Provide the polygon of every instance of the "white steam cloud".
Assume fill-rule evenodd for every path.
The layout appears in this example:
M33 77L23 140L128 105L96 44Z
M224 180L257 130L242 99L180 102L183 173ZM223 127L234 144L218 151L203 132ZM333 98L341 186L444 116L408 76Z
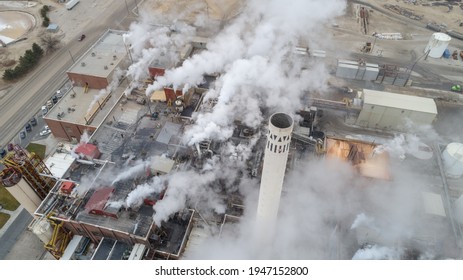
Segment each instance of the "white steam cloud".
M229 226L221 235L208 238L198 250L188 251L187 258L218 258L245 259L249 258L314 259L363 258L399 258L403 252L390 246L397 240L410 238L423 222L416 215L420 206L417 199L426 183L424 178L413 178L403 166L394 168L394 182L386 181L365 182L348 164L327 160L303 162L287 176L281 202L277 238L271 248L256 248L250 240L253 219L255 214L258 189L258 182L241 173L250 157L258 136L247 143L237 145L230 142L236 119L252 128L259 128L265 119L262 110L282 111L292 114L301 107L301 99L312 90L323 91L329 73L321 61L303 63L292 50L302 42L308 43L310 48L317 48L320 40L327 37L323 26L344 12L347 2L340 0L295 0L290 2L281 0L250 0L239 16L208 42L207 49L184 61L181 66L170 68L146 90L147 94L169 85L183 90L203 82L204 74L219 74L215 86L206 93L204 100L215 104L211 109L194 114L194 123L185 131L184 140L190 146L205 140L216 140L224 142L221 153L204 160L200 171L184 170L159 177L151 182L138 186L125 200L126 205L139 206L145 197L167 186L165 197L154 205L154 221L158 225L185 207L193 207L202 214L223 214L226 209L225 199L228 194L238 191L245 195L245 214L239 223ZM132 25L125 39L129 45L134 61L127 74L134 80L133 86L148 76L147 67L163 56L176 63L180 61L176 52L197 33L194 27L178 23L174 28L153 26L146 17L143 22ZM438 138L429 128L410 126L409 135L399 135L381 148L401 158L421 143ZM338 241L355 234L361 226L382 232L384 244L369 247L357 252ZM239 176L240 184L235 183Z
M143 201L143 199L154 193L159 193L163 190L164 186L163 181L161 178L157 177L153 177L151 181L141 185L139 185L131 192L128 195L125 202L125 205L129 207L137 207L142 205Z
M148 164L147 162L139 161L132 166L128 168L120 173L118 173L116 177L113 181L111 185L112 185L121 180L134 177L141 174L145 171L148 166Z
M293 51L301 42L309 42L310 47L317 46L317 41L327 36L322 29L322 25L343 13L346 4L343 0L313 1L295 0L289 6L287 1L279 0L266 1L260 0L248 1L241 14L227 25L217 36L209 41L206 50L187 59L180 67L168 69L163 77L159 77L146 91L147 96L154 91L170 85L185 90L190 86L201 84L205 74L221 73L215 87L207 93L205 99L217 98L217 103L211 112L195 116L196 122L186 134L187 143L191 145L206 139L227 140L231 135L231 126L234 120L240 120L245 124L253 128L259 127L263 119L260 108L270 108L287 112L292 112L300 107L300 99L307 91L323 88L326 83L327 71L322 63L303 64ZM174 51L186 43L195 33L194 28L176 23L175 32L171 32L172 28L162 27L153 27L147 19L140 23L132 25L131 31L125 38L131 45L135 62L129 69L128 73L135 81L147 76L147 66L160 57L160 53L170 58L175 58Z

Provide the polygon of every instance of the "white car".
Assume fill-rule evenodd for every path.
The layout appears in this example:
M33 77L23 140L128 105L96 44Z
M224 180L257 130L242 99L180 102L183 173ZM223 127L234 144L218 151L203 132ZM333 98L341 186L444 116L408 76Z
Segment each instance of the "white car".
M50 134L51 132L51 131L48 126L44 126L43 130L38 134L41 136L45 136Z

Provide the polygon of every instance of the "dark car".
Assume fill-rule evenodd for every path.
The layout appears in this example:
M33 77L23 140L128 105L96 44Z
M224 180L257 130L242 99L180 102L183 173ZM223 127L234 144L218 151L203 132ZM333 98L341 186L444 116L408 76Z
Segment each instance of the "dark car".
M27 132L31 132L32 128L30 124L28 122L25 126L25 128Z
M6 150L2 148L1 150L0 148L0 158L6 157L4 156L8 153L7 152Z
M32 126L36 126L37 124L37 120L34 116L30 121L30 122Z
M21 139L25 139L26 137L26 132L24 131L20 131L20 135L19 133Z
M82 34L79 38L78 41L80 41L84 40L86 36L84 35L86 34Z

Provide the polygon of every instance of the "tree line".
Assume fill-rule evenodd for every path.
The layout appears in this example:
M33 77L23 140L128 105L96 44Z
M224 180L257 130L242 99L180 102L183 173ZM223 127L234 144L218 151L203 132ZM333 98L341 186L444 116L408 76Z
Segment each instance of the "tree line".
M3 79L9 81L14 80L21 77L27 73L33 68L37 65L44 53L43 49L37 44L33 42L32 48L25 51L24 55L19 58L19 64L14 68L5 70L3 75Z
M41 9L40 12L43 19L42 24L43 27L48 27L50 23L50 20L47 14L49 10L49 6L48 5L44 5Z

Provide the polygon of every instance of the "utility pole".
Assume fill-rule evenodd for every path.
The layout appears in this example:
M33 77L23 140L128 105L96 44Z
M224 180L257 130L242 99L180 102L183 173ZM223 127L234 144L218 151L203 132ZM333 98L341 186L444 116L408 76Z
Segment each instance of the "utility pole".
M74 64L75 62L75 61L69 49L68 51L70 56L73 62Z

